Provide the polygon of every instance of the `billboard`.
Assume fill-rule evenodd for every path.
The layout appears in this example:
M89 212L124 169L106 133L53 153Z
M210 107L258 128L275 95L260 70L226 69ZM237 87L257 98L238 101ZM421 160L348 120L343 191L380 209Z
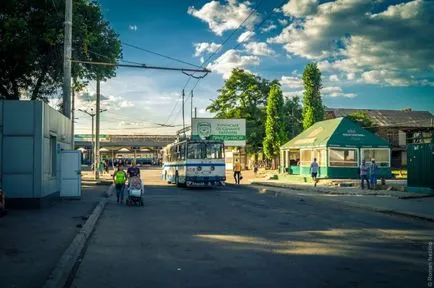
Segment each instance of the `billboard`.
M222 140L224 140L225 146L240 146L244 147L246 144L246 123L245 119L227 119L205 118L192 118L192 129L191 131L192 139Z

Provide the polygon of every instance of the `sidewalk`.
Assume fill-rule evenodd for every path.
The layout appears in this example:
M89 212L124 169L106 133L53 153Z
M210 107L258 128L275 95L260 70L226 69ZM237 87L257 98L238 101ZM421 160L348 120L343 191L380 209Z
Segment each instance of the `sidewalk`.
M334 204L374 211L378 212L405 216L422 219L430 221L434 221L434 197L427 197L425 193L423 198L402 198L403 194L408 194L410 193L395 191L386 191L382 194L372 195L357 192L353 193L328 193L320 188L315 188L306 186L296 189L291 188L292 185L279 185L279 183L271 183L266 180L266 185L262 185L258 182L253 181L252 184L261 193L281 193L298 196L304 196L313 198L319 200L333 202ZM338 190L346 189L342 188L334 188ZM386 192L390 192L388 195Z
M37 287L42 287L45 281L74 237L96 205L103 196L108 186L89 185L82 183L82 200L63 200L49 208L38 210L10 210L8 215L0 220L0 280L2 288Z

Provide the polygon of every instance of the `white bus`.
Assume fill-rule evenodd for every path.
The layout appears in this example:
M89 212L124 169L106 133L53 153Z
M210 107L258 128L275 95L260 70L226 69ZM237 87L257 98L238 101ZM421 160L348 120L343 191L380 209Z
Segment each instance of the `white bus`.
M187 140L176 142L167 146L163 150L163 162L162 179L170 183L175 183L178 187L183 186L191 187L192 186L204 186L223 185L226 179L225 172L224 141L196 140Z

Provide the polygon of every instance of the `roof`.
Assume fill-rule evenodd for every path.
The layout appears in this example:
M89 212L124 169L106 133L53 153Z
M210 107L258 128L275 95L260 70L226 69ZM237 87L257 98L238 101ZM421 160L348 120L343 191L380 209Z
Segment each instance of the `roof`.
M355 112L361 111L366 113L374 124L380 127L414 128L434 128L434 116L430 112L426 111L412 111L411 109L399 110L385 110L363 109L332 108L329 108L325 111L333 113L333 117L344 117Z
M389 147L389 143L378 136L361 127L361 126L346 118L342 117L318 122L295 137L281 147L281 149L296 148L321 147Z

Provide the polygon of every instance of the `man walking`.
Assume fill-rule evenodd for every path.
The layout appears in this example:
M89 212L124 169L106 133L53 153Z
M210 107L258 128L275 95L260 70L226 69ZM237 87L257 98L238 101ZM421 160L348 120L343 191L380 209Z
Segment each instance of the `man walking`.
M116 190L117 200L118 203L122 203L123 202L123 198L125 186L125 183L127 179L127 175L125 171L123 170L121 166L118 166L118 170L114 173L113 178Z
M363 159L361 164L359 168L360 168L361 187L361 189L364 189L364 183L365 179L368 187L369 190L370 188L370 186L368 178L368 174L369 168L364 159Z
M240 184L241 172L241 165L238 161L237 159L234 165L233 172L234 170L234 176L235 182L236 184Z
M314 187L318 186L317 185L318 180L317 178L319 170L319 166L315 157L314 159L310 166L310 174L311 172L312 179L314 182Z
M375 190L376 189L377 179L377 173L378 167L375 161L375 159L372 159L371 162L369 169L370 175L370 179L371 189Z

